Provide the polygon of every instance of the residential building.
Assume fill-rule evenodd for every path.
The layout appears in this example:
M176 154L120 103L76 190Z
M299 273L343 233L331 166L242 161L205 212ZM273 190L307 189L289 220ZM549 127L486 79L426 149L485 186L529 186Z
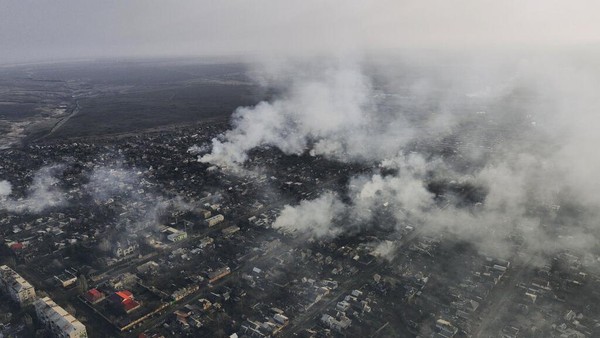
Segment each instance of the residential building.
M229 274L231 271L229 267L224 267L208 273L209 282L212 283L213 283L218 280Z
M218 214L207 219L206 221L209 227L211 227L220 223L224 221L224 216L220 214Z
M34 287L30 283L9 267L3 264L0 268L0 288L4 293L8 294L10 298L21 305L25 305L32 302L36 296Z
M169 241L174 242L180 241L187 238L187 233L182 231L177 231L179 232L173 233L168 235L167 238Z
M122 309L125 313L129 313L139 308L140 308L141 304L135 300L134 296L130 291L126 290L121 290L123 291L118 291L114 293L110 298L117 307Z
M66 338L83 338L88 336L84 325L74 317L48 297L44 297L36 300L34 303L35 308L38 319L45 324L55 337Z
M75 275L70 272L66 271L66 272L54 277L61 285L62 287L67 288L72 285L76 283L77 279Z
M113 250L115 257L120 258L125 257L134 253L139 247L137 243L133 241L127 240L128 241L123 241L117 242L117 243Z
M94 304L98 303L104 299L105 299L105 295L101 292L95 288L88 290L84 296L84 297L87 301L93 304Z
M166 237L169 241L174 242L180 241L187 238L187 232L173 228L174 227L164 227L161 231Z
M229 236L239 231L240 229L240 227L233 225L222 230L223 235L228 236Z
M344 315L341 315L339 319L334 318L334 317L327 314L323 314L321 318L322 323L329 327L330 328L335 330L339 332L341 332L346 329L351 325L352 321Z

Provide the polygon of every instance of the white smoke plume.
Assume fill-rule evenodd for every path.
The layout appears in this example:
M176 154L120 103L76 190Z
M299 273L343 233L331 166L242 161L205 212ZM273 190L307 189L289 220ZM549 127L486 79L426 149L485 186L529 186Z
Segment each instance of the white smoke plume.
M188 148L187 153L191 154L192 155L199 155L203 153L209 152L211 149L210 145L206 144L205 144L198 146L199 145L194 145Z
M160 224L161 217L170 209L174 209L188 211L194 208L180 197L169 198L158 193L151 183L145 180L142 173L133 169L123 167L119 165L113 166L97 166L89 176L89 181L84 188L96 203L111 203L118 200L120 204L128 206L129 212L127 219L116 220L127 231L132 233L156 227Z
M384 168L393 168L399 171L398 175L384 177L380 174L356 177L350 182L350 193L353 201L352 210L355 219L367 219L371 217L372 212L380 208L386 208L393 211L400 219L409 215L422 213L430 209L433 205L433 196L425 187L424 180L428 168L434 164L428 164L422 156L413 153L406 156L400 156L391 160L384 160L380 166Z
M12 190L11 184L5 180L0 185L0 197L4 197L0 201L0 208L10 212L21 213L38 213L48 208L64 205L66 202L66 196L58 186L59 181L56 177L64 168L60 165L49 166L43 167L34 173L32 182L28 188L25 196L17 199L11 198L7 198L10 194Z
M85 185L84 189L92 196L94 200L101 202L105 202L112 198L119 196L129 196L133 194L138 194L137 190L140 189L139 177L132 171L117 167L108 167L102 166L100 167L94 168L89 178L89 182Z
M322 155L343 160L366 159L372 160L395 154L410 136L410 130L405 130L402 124L402 116L396 115L390 116L377 113L376 105L378 101L370 79L361 72L360 62L341 60L333 63L301 65L302 72L296 71L288 82L280 79L281 75L274 75L276 83L287 88L282 97L271 102L262 102L253 107L240 107L233 115L233 129L212 140L212 152L200 157L200 161L226 167L237 166L247 161L247 152L257 147L273 146L288 154L299 154L309 151L313 155ZM390 147L380 147L381 143Z
M383 258L389 261L394 259L399 248L396 242L388 240L383 240L383 241L372 243L370 243L373 247L371 254L377 257Z
M288 154L309 152L341 161L365 161L380 166L381 172L353 177L349 187L349 203L329 193L317 199L286 207L274 226L312 234L317 237L344 233L348 228L331 219L350 219L357 223L370 223L380 210L393 215L397 228L409 223L424 233L448 232L461 239L470 241L484 251L505 255L512 252L515 238L519 238L524 249L533 254L543 254L565 249L583 251L596 248L600 238L600 226L597 219L600 202L599 158L595 154L595 145L600 144L599 122L600 99L596 93L600 91L600 74L593 59L557 53L551 56L529 55L518 57L453 60L407 56L404 67L389 62L366 71L360 62L340 62L334 66L302 66L295 71L279 66L268 79L283 92L276 100L238 109L234 115L233 128L213 141L212 152L201 157L201 161L226 166L239 166L247 160L249 150L262 146L275 147ZM477 189L481 200L465 202L461 190ZM443 201L431 191L431 182L444 182Z
M341 203L336 195L332 193L326 193L313 200L302 201L299 205L295 206L286 205L279 216L273 224L274 229L280 229L288 233L307 234L314 237L331 237L337 235L342 230L336 226L336 218L340 217L345 211L345 205Z
M455 181L450 184L458 185L468 182L485 187L487 191L484 203L473 208L461 207L454 204L440 205L427 187L426 171L438 172L441 165L438 161L425 163L420 156L414 155L402 156L390 161L402 169L395 175L383 176L379 174L355 177L350 184L350 202L345 204L338 196L328 193L314 200L302 202L295 207L287 206L275 222L274 227L309 234L314 237L329 237L346 232L358 223L365 224L375 220L378 211L384 211L392 215L398 230L409 224L423 234L434 235L441 232L449 233L460 239L469 241L484 252L500 256L508 256L513 252L515 235L522 240L522 251L537 256L566 249L579 251L593 249L598 245L598 223L585 223L591 218L578 215L579 223L561 224L556 218L556 208L560 207L559 186L548 185L549 177L556 174L537 159L526 156L517 157L510 163L491 164L482 169L476 176L462 177L463 181ZM380 247L380 250L391 249L381 256L393 258L393 247Z
M5 180L1 181L0 182L0 198L5 198L11 194L12 192L12 187L11 183Z

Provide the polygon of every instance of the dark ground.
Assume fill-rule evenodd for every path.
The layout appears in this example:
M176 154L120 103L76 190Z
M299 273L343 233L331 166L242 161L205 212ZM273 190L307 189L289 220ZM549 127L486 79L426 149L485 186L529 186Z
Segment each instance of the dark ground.
M92 61L56 64L32 65L0 68L0 120L11 123L27 120L32 123L26 128L26 142L77 137L85 137L128 132L179 124L198 122L207 119L227 119L237 107L255 104L267 95L248 75L248 65L231 61L197 60L176 60Z

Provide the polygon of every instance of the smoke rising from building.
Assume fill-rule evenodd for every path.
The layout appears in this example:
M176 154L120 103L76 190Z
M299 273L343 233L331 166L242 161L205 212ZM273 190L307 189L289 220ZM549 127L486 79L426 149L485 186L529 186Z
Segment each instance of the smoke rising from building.
M336 224L335 219L340 217L344 213L345 205L339 201L338 197L332 193L325 193L316 199L307 201L303 201L298 205L294 207L288 205L284 208L272 226L277 229L281 229L286 232L292 233L296 232L301 233L307 233L312 236L319 237L331 237L340 233L342 229L338 228Z
M482 250L507 255L517 237L531 254L542 254L560 250L587 250L597 245L599 228L594 216L599 205L597 173L600 163L592 153L599 136L594 131L598 123L600 101L594 93L600 89L599 77L593 60L560 53L551 56L535 54L499 59L490 56L474 61L427 57L420 60L415 54L393 62L349 62L340 59L336 66L305 63L294 72L287 69L272 78L283 93L272 101L238 109L233 117L233 128L214 140L212 152L200 157L200 161L227 167L240 166L248 159L248 151L258 147L275 147L287 154L321 155L339 161L373 163L373 174L354 177L349 184L349 201L328 193L316 199L285 208L274 226L305 232L317 237L344 233L344 226L330 220L345 217L359 223L369 223L380 209L393 215L397 226L410 223L425 233L447 232L473 243Z
M67 202L65 196L58 186L59 181L56 176L64 169L65 166L57 165L43 167L33 174L33 179L26 192L25 196L16 199L8 197L12 191L12 186L10 182L4 181L0 182L0 208L10 212L21 213L29 212L33 213L37 213L49 208L63 205Z
M68 165L52 165L43 167L35 172L31 183L25 189L25 195L21 197L14 197L11 183L7 181L0 181L0 211L23 214L40 214L54 207L85 203L87 197L100 206L113 206L117 204L126 207L113 221L127 232L131 234L158 226L163 216L170 210L177 210L188 211L194 208L179 196L169 197L164 195L157 191L152 183L146 181L141 172L116 163L112 165L102 165L96 166L89 172L83 172L87 183L76 189L69 190L61 186L60 174L66 169Z
M150 185L145 182L142 173L130 168L125 168L117 164L113 166L98 166L89 174L89 182L85 185L85 189L90 195L92 199L98 203L111 203L118 199L124 205L129 206L125 218L115 220L123 229L132 234L156 227L160 224L161 217L171 208L179 210L192 210L191 206L179 197L169 198L159 193Z
M368 137L370 124L369 119L373 105L369 80L359 70L356 65L337 65L332 68L326 67L310 78L296 77L288 84L289 91L284 98L269 102L262 102L253 107L241 107L234 113L233 120L234 128L220 137L213 140L212 152L201 157L200 161L227 166L242 164L247 158L246 152L260 146L275 146L287 154L302 154L312 143L311 152L316 155L325 154L340 157L348 155L359 156L367 155L366 149L362 150L354 145Z

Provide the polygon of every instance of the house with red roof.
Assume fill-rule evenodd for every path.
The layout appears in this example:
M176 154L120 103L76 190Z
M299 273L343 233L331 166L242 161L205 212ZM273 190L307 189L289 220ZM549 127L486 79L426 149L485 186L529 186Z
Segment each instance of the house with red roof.
M129 300L133 300L134 298L133 294L129 291L128 290L124 290L122 291L118 291L114 293L119 297L120 301L125 302L123 301Z
M10 245L10 249L12 249L14 251L22 250L24 248L24 244L19 242L15 242Z
M98 290L94 288L87 291L84 297L87 301L93 304L96 304L105 299L105 297L104 293L103 293Z
M118 291L111 295L111 299L116 306L121 309L126 313L129 313L139 308L141 304L135 300L133 295L130 291L126 290L121 290L123 291Z

